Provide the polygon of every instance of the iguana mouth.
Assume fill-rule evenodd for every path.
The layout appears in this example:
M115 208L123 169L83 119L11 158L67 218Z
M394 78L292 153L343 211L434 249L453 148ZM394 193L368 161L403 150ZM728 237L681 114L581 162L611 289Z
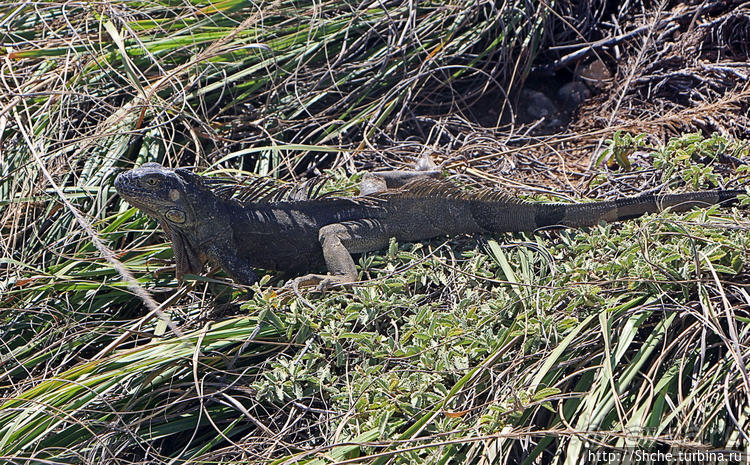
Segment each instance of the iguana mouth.
M119 195L131 205L141 210L150 216L156 219L160 219L157 211L153 208L156 198L135 184L132 177L131 172L125 172L120 174L115 178L114 183L115 188Z
M142 189L134 185L129 172L119 174L115 179L114 184L115 188L119 195L132 205L140 209L144 210L148 207L140 199L147 195Z

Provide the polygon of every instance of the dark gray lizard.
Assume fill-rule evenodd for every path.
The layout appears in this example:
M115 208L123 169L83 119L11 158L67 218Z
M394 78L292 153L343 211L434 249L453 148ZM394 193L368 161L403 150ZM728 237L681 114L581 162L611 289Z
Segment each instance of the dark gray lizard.
M256 195L254 199L241 201L212 187L210 178L199 176L186 169L169 169L155 163L146 163L140 167L120 174L115 181L116 190L126 201L158 220L172 242L178 280L186 273L199 274L208 260L219 266L235 281L242 284L250 284L257 280L254 267L300 274L327 266L330 275L308 274L295 281L296 285L326 287L354 282L358 276L352 255L385 248L392 237L401 242L413 242L441 236L529 231L552 227L581 227L629 219L668 208L676 211L733 201L745 190L719 190L663 195L650 194L610 201L574 204L526 202L493 191L465 192L448 182L433 179L440 176L439 171L392 171L365 175L361 187L363 196L350 198L323 197L309 200L272 200Z

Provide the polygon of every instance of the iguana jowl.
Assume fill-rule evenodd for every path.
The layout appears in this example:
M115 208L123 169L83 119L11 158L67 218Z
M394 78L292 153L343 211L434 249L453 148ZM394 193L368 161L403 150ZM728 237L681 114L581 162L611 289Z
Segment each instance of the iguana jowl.
M352 255L385 248L392 237L401 242L417 241L445 235L530 231L546 227L579 227L629 219L668 208L678 211L735 200L745 190L718 190L666 195L646 195L609 201L577 204L527 202L489 191L475 193L465 192L447 182L431 179L440 176L438 171L395 171L366 174L362 184L363 197L276 201L266 200L239 201L216 191L208 180L185 169L169 169L155 163L146 163L140 167L118 175L115 181L116 190L126 201L158 220L173 243L178 280L186 273L199 274L208 260L220 266L238 283L250 284L257 279L253 267L302 273L328 266L329 275L309 274L297 279L299 285L316 285L320 288L356 281L358 277Z

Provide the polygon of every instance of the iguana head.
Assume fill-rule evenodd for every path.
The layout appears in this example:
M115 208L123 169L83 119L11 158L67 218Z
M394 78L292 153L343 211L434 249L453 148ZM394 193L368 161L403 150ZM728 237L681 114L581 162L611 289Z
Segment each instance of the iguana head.
M145 163L138 168L122 173L116 177L114 184L117 191L127 202L162 222L179 229L193 227L198 219L191 201L200 185L200 177L185 169L179 168L174 170L163 167L156 163Z
M196 237L201 237L201 224L205 219L198 210L202 205L208 207L207 191L201 188L202 184L200 176L181 168L172 170L155 163L145 163L139 167L120 174L115 179L114 186L123 199L152 217L158 220L171 240L177 266L177 276L179 280L184 273L199 274L205 260L200 253Z

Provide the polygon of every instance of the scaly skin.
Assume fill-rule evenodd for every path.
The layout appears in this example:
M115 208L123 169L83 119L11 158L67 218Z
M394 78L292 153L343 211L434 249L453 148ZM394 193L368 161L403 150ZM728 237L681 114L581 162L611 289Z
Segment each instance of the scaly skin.
M185 169L169 169L155 163L146 163L140 167L120 174L115 181L116 190L126 201L158 220L172 241L178 280L186 273L199 274L207 260L221 266L233 280L241 284L251 284L257 279L253 267L286 271L298 274L327 266L329 275L309 274L296 279L295 285L316 286L320 289L356 281L358 276L352 255L385 248L392 237L401 242L417 241L445 235L530 231L548 227L573 227L592 226L602 222L620 221L669 208L675 211L733 201L745 190L719 190L667 195L651 195L582 204L532 203L510 198L493 192L465 193L449 183L432 179L440 176L435 170L409 172L397 171L370 174L363 179L362 190L368 196L351 198L323 198L311 200L242 202L217 195L201 177Z

